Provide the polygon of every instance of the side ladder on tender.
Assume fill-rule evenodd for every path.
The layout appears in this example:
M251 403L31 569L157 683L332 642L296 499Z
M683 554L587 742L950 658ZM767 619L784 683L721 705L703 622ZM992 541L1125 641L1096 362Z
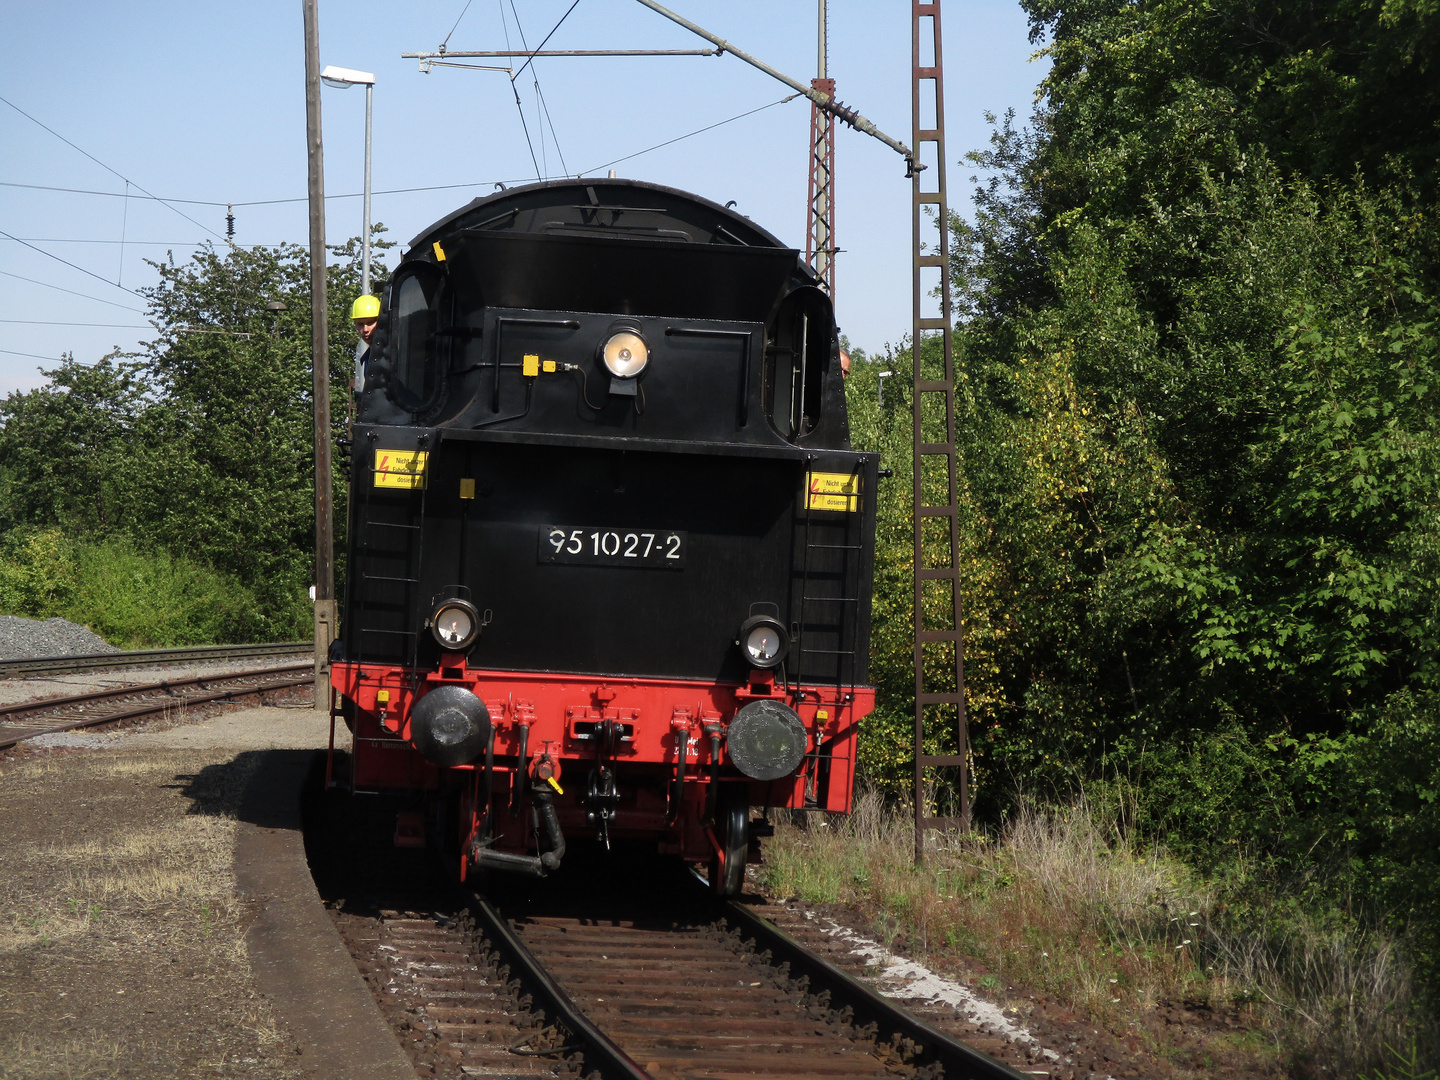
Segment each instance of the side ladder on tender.
M810 478L819 467L816 455L810 454L804 462L805 489L795 526L800 566L794 596L797 617L791 628L796 652L795 682L832 683L840 693L843 706L854 702L859 666L861 597L858 593L864 523L859 509L864 498L874 497L863 489L863 473L858 463L853 467L844 501L854 508L841 512L817 509L817 496L810 491ZM820 782L837 756L830 742L820 740L817 720L814 749L807 755L805 809L817 807Z
M367 478L355 523L358 542L353 545L357 565L350 568L352 602L359 662L373 661L377 652L390 663L398 662L414 670L417 660L420 608L425 599L418 592L423 566L427 492L431 465L428 436L417 440L417 448L428 455L420 477L405 495L388 494L383 505L374 502L381 475L408 476L409 470L382 468L387 451L368 447L365 453ZM400 638L402 648L384 645Z

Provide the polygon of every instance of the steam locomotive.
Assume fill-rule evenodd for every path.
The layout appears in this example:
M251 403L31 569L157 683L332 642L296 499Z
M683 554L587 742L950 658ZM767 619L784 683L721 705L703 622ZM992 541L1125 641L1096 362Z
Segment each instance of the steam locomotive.
M798 254L739 213L697 196L649 183L611 179L537 183L476 200L417 236L384 289L381 322L354 414L347 581L339 637L331 649L332 712L350 729L349 782L354 791L412 792L422 809L400 815L396 843L436 843L465 878L480 868L546 876L559 866L569 842L642 843L707 867L714 890L735 895L766 831L771 806L849 812L858 725L875 703L867 672L878 456L850 450L834 311Z

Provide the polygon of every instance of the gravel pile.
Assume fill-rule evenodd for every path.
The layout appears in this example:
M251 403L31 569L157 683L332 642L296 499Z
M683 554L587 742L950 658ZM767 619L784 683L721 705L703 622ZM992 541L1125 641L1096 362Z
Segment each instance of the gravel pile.
M0 616L0 659L15 659L117 652L121 651L90 630L58 617L42 621L13 616Z

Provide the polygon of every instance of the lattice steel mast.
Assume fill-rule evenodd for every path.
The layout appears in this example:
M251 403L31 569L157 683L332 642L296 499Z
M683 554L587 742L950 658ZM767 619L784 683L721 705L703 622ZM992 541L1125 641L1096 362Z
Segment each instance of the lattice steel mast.
M925 828L958 824L954 819L929 817L925 794L926 768L958 769L959 827L967 830L970 820L967 729L964 684L964 642L960 589L955 382L949 248L940 1L912 0L912 139L918 167L913 172L913 426L915 746L914 785L916 862L922 861ZM940 315L927 318L922 312L925 269L939 268ZM939 234L936 250L927 252L922 230L928 207L935 216ZM931 596L932 619L925 614L926 584L940 582L939 596ZM927 343L938 342L943 356L925 360ZM941 521L946 528L927 532L926 522ZM937 502L925 504L926 487ZM926 753L927 740L941 752ZM933 117L933 127L923 127L926 115Z
M836 250L834 236L834 115L812 100L810 131L810 162L807 201L808 224L806 242L806 260L816 273L819 286L834 300L834 266ZM833 100L836 81L827 77L828 57L827 35L828 27L827 0L818 0L818 44L817 77L810 83L813 89Z

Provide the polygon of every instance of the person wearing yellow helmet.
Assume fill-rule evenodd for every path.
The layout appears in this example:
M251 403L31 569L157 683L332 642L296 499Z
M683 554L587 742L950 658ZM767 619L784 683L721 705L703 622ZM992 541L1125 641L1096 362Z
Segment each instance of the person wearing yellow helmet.
M353 302L351 314L356 330L361 339L356 348L356 370L353 383L353 389L356 394L363 392L368 364L370 346L378 326L381 306L379 298L373 295L361 295Z

